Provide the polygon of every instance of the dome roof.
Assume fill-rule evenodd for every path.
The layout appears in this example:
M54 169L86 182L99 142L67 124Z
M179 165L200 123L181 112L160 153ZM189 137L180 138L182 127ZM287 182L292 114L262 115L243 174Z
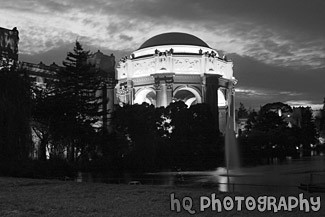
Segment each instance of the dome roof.
M190 34L185 33L173 32L169 32L171 33L166 33L157 35L149 39L142 44L138 50L150 47L165 45L191 45L204 47L209 48L209 47L204 41L197 37Z

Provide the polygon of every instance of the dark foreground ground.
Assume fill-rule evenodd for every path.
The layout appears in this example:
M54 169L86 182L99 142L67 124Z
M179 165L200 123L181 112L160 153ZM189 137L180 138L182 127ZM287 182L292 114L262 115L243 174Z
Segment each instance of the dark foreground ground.
M316 212L312 210L308 213L299 210L299 206L291 211L279 211L276 213L269 211L260 212L256 210L252 211L248 211L244 204L241 211L232 210L230 211L223 210L219 212L208 209L202 213L200 210L200 196L208 196L210 199L212 193L216 193L216 197L223 201L223 198L229 196L234 199L236 195L248 197L248 194L243 195L239 193L218 193L214 188L190 187L157 186L143 185L118 185L99 183L78 183L70 181L40 180L33 179L5 178L0 177L0 216L8 216L17 217L24 216L28 217L39 216L53 216L72 217L95 216L139 216L143 217L150 216L191 216L188 212L182 209L179 213L170 210L171 202L170 194L174 193L176 198L181 199L187 196L192 198L193 206L191 210L196 211L195 216L296 216L325 216L325 194L309 193L304 192L304 198L309 200L313 197L321 196L321 206L320 211ZM301 192L297 190L296 194L282 196L298 196ZM281 195L272 195L268 193L266 196L273 196L279 199ZM259 195L252 195L257 199L263 192ZM238 207L235 202L235 210Z

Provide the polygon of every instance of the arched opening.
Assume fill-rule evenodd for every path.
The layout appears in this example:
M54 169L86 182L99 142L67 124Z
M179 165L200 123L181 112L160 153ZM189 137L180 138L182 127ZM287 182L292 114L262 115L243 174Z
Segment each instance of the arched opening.
M177 90L174 95L174 99L176 100L180 100L182 101L189 107L198 103L201 103L201 97L199 93L195 90L192 88L186 87L184 87Z
M152 105L156 106L156 94L154 90L149 88L143 88L136 93L135 97L134 104L143 104L141 103L145 102Z
M227 105L227 101L226 101L224 93L223 93L219 88L217 92L218 96L218 107L223 107Z

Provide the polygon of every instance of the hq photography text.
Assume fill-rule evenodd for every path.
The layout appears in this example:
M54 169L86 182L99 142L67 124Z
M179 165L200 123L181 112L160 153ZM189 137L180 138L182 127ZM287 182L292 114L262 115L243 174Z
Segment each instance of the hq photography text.
M194 214L198 212L203 212L209 210L217 212L230 211L234 210L237 211L247 210L250 211L257 210L260 212L289 212L294 210L298 210L302 212L318 212L321 208L321 196L305 198L302 192L297 196L283 196L279 197L269 196L260 196L256 197L250 196L226 196L222 198L217 198L217 194L213 193L209 196L201 196L197 202L199 203L199 210L194 210L194 201L192 197L186 196L182 198L177 198L174 193L170 193L170 207L171 211L178 212L184 210L191 214Z

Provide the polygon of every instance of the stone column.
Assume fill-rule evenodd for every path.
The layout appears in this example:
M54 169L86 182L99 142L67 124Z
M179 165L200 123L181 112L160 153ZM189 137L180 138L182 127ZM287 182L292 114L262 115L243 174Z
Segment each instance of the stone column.
M160 82L156 87L156 98L157 96L156 103L157 107L161 107L162 106L166 107L167 105L167 88L165 83L164 82Z
M167 106L172 102L173 94L173 84L171 83L166 83L167 91Z
M236 133L236 124L235 109L235 91L234 86L231 91L231 100L232 104L231 108L231 112L233 119L233 129Z
M156 107L161 107L161 100L162 102L161 97L161 87L160 82L155 82L154 87L156 94Z
M226 126L226 122L228 117L227 116L228 112L227 110L227 106L221 106L223 107L219 107L219 126L220 132L225 133Z
M236 127L235 112L235 91L234 87L236 83L236 80L233 80L229 81L227 93L228 93L227 99L228 103L228 118L231 118L232 122L229 124L231 124L231 128L235 131L236 131Z
M205 87L205 95L204 100L205 98L205 103L209 104L211 108L215 121L216 129L219 130L219 118L218 99L219 79L222 76L220 75L205 74L204 76L203 83Z
M172 73L156 73L158 74L154 74L150 75L153 76L155 80L155 84L154 84L156 92L156 107L159 107L164 106L164 107L168 106L172 99L172 92L173 76L176 74Z
M130 80L128 80L127 83L127 88L128 92L127 96L128 104L131 104L132 106L134 99L134 95L133 97L134 93L133 86L133 82Z

